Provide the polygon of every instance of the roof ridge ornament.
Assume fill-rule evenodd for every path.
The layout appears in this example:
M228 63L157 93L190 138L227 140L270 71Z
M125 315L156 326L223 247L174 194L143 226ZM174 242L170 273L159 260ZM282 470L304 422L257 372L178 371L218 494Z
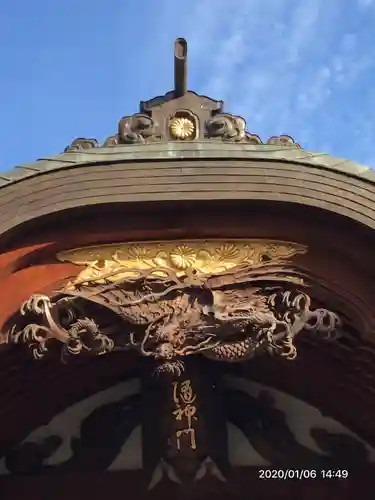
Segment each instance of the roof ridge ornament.
M184 38L177 38L174 43L174 90L164 95L140 103L140 111L130 116L125 116L119 121L117 134L108 138L101 147L109 147L118 145L181 141L186 142L208 140L255 145L265 145L301 148L292 137L285 135L270 137L264 144L259 136L246 131L246 121L241 117L224 112L224 103L195 93L187 90L188 44ZM81 138L74 140L63 152L75 152L100 147L95 139L88 139Z
M174 45L174 92L175 98L179 98L186 94L187 90L187 64L188 48L187 41L183 38L176 38Z

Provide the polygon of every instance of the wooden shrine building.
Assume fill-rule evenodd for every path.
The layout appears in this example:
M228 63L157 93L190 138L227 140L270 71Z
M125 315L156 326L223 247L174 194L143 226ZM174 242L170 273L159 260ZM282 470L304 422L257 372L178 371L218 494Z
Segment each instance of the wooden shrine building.
M366 166L303 149L290 136L275 136L265 141L247 131L245 121L224 111L223 103L187 90L187 43L181 38L175 42L175 90L140 104L140 112L120 119L117 133L99 145L95 139L76 139L62 154L17 167L0 176L0 499L46 500L162 499L374 499L375 491L375 173Z

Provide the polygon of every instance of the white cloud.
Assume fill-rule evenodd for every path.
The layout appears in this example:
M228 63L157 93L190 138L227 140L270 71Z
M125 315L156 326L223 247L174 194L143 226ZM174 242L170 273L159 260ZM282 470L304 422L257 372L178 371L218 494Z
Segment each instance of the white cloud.
M358 18L356 23L351 22L355 16L363 16L363 8L374 5L370 0L347 0L343 9L343 0L240 0L233 2L218 0L193 0L179 10L178 17L171 16L171 31L164 32L163 36L181 35L187 37L189 44L189 59L190 87L199 92L225 101L227 111L243 115L247 120L249 129L265 138L270 135L289 133L300 141L300 134L309 139L307 146L319 150L324 145L330 145L329 152L359 160L373 157L367 138L375 136L375 124L372 119L372 108L366 105L360 111L366 115L362 118L371 118L371 126L362 126L355 106L350 104L367 96L369 81L366 76L374 73L375 40L371 26L366 29L365 20ZM362 132L356 137L356 143L350 151L347 140L340 144L341 136L350 134L351 120ZM170 0L165 0L163 15L171 4Z
M373 6L374 4L374 0L358 0L358 3L359 7L363 8L367 8Z

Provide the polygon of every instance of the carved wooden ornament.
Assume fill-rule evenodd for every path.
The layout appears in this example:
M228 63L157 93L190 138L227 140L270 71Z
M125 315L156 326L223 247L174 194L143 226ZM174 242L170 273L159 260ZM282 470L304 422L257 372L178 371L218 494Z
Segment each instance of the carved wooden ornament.
M197 275L220 273L238 266L257 266L265 262L284 260L307 251L307 247L288 242L265 240L228 239L230 240L211 240L207 241L197 240L113 244L83 248L62 252L57 255L58 260L86 266L85 270L80 273L72 285L92 283L102 284L106 282L115 282L124 278L137 276L140 270L150 270L154 276L167 276L169 271L175 272L177 276L181 276L189 270Z
M189 241L110 245L76 250L59 254L59 258L88 266L77 278L53 297L34 295L21 307L22 322L13 326L9 336L11 342L23 341L31 345L35 357L42 357L48 350L50 343L57 340L62 344L62 354L104 354L110 351L136 349L141 355L154 358L158 372L182 373L186 356L199 353L211 359L232 362L242 361L264 352L292 359L297 355L293 340L302 330L319 332L330 338L338 332L340 321L336 314L324 309L310 310L310 299L305 290L308 285L308 278L287 260L297 254L306 252L306 248L292 243L255 240L224 241ZM41 319L35 322L35 315Z

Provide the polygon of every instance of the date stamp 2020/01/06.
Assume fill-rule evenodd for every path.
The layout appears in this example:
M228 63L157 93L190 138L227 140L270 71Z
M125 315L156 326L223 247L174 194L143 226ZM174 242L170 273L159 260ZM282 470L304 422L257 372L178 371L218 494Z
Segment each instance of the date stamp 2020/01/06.
M330 469L298 468L258 468L258 479L263 480L288 480L319 479L323 480L338 479L347 479L349 475L348 470L335 468Z

